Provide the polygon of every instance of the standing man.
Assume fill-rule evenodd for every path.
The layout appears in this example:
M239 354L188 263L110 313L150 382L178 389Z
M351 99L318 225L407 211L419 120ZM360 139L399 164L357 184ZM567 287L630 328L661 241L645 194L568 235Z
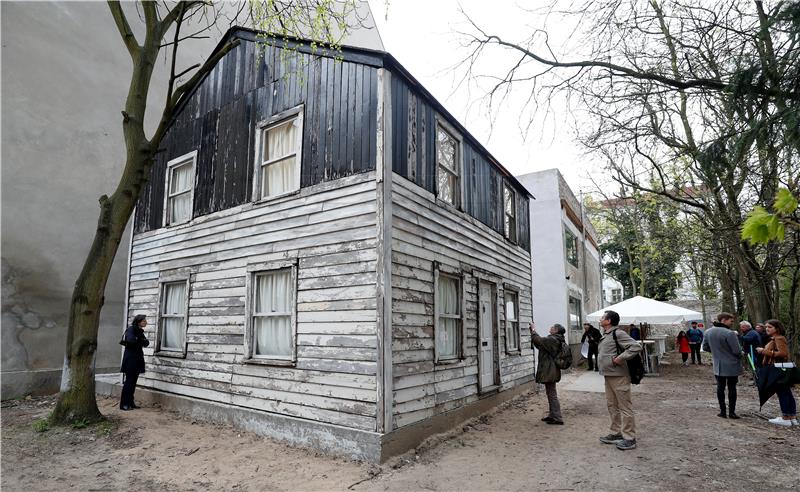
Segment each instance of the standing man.
M687 332L691 354L692 364L696 363L702 365L700 350L704 337L703 331L698 328L696 320L691 322L691 328Z
M739 325L741 334L742 346L743 351L746 358L748 354L752 357L754 365L760 365L758 354L756 349L762 346L761 343L761 336L753 328L750 322L743 320ZM745 365L749 367L749 363Z
M736 387L738 377L742 371L742 352L735 332L730 329L734 320L733 314L722 312L718 316L712 327L706 331L703 346L704 350L711 352L712 356L714 374L717 382L717 396L720 408L719 417L724 418L738 419L740 418L735 412L737 394ZM725 399L725 391L726 385L728 390L728 410L726 414Z
M606 311L600 321L600 325L603 330L603 334L598 347L599 353L598 360L601 374L605 380L605 393L611 421L610 434L599 439L606 444L615 444L618 449L627 450L636 448L635 421L631 398L631 384L626 361L642 351L642 347L623 330L618 328L619 320L619 314L613 311Z
M564 335L566 331L562 325L556 323L549 330L549 336L545 337L539 336L534 329L534 324L530 323L529 328L532 339L532 345L539 350L538 364L535 379L537 383L544 384L549 405L548 415L540 420L552 425L564 425L556 388L556 384L560 381L561 371L556 364L556 358L560 352L562 345L565 341Z
M588 370L599 371L599 365L597 361L598 353L598 346L601 336L601 334L599 330L588 323L583 323L584 332L581 341L582 344L588 341ZM594 359L594 365L593 362L593 357Z
M634 323L631 323L629 327L629 334L633 339L637 341L641 339L641 335L640 330Z

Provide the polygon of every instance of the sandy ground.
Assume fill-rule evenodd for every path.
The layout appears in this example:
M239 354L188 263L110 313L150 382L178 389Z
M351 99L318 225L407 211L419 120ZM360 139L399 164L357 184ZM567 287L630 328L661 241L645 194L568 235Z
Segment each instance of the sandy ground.
M759 415L754 388L740 382L739 421L718 419L710 366L670 366L663 369L661 378L647 378L634 394L639 447L625 453L596 440L607 432L608 419L603 393L565 390L568 386L580 387L580 369L565 377L560 393L566 426L548 426L539 420L546 408L544 393L530 394L509 403L494 414L477 419L446 436L434 439L412 452L380 467L324 456L224 427L189 421L154 407L127 412L116 411L116 401L101 398L99 403L110 422L81 429L59 428L35 433L31 423L46 416L55 400L48 398L2 402L2 490L352 490L668 490L691 489L720 490L797 490L800 478L800 428L776 428L763 418L777 414L777 402L770 401Z

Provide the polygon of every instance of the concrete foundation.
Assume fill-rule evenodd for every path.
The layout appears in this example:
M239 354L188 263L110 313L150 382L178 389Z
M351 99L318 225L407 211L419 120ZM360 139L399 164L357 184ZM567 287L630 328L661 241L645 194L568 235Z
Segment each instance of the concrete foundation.
M162 408L202 421L228 424L249 432L329 454L372 463L379 463L414 448L427 438L439 433L448 431L465 421L492 410L500 404L533 389L533 384L528 382L512 389L489 395L472 404L389 433L385 435L251 409L178 395L144 387L137 387L136 394L137 402L144 405L158 404ZM97 375L96 386L97 395L119 397L122 387L121 374Z

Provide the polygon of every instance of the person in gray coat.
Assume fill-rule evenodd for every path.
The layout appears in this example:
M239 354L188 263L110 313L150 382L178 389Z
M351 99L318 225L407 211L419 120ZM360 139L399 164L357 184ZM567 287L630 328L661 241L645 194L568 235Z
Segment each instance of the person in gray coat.
M547 337L540 337L534 329L534 324L530 323L529 327L533 347L539 350L537 370L535 378L536 382L544 385L549 405L549 414L540 420L552 425L564 425L557 393L556 384L561 380L561 370L556 363L556 358L560 352L562 345L565 341L564 335L566 331L564 327L557 323L552 326Z
M717 383L717 396L720 408L719 417L735 419L741 418L735 413L737 394L736 386L738 382L738 377L742 372L742 352L736 333L730 329L734 320L733 314L722 312L717 317L712 328L706 330L702 346L703 350L711 353L713 362L713 370ZM726 412L725 399L725 391L726 385L728 390L728 407Z

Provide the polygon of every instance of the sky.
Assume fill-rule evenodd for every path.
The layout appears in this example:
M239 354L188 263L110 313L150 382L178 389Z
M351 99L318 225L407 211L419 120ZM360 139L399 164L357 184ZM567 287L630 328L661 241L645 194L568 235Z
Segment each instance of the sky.
M523 41L531 32L530 23L538 20L512 1L446 0L369 0L384 47L446 107L508 170L517 175L553 168L558 168L576 195L581 191L588 192L594 187L588 178L590 171L595 177L602 171L602 162L585 154L580 144L574 141L573 116L563 101L552 101L552 111L545 117L537 117L527 132L522 129L530 114L520 109L530 93L522 87L512 91L506 104L487 114L485 100L486 87L476 87L474 83L459 83L463 72L452 68L469 53L462 45L464 38L460 33L471 28L458 5L478 24L489 32L498 33L512 41ZM480 69L482 73L501 73L510 66L508 57L485 58ZM548 33L555 38L568 35L571 30L568 26L551 23ZM526 2L526 8L544 6L544 1Z

